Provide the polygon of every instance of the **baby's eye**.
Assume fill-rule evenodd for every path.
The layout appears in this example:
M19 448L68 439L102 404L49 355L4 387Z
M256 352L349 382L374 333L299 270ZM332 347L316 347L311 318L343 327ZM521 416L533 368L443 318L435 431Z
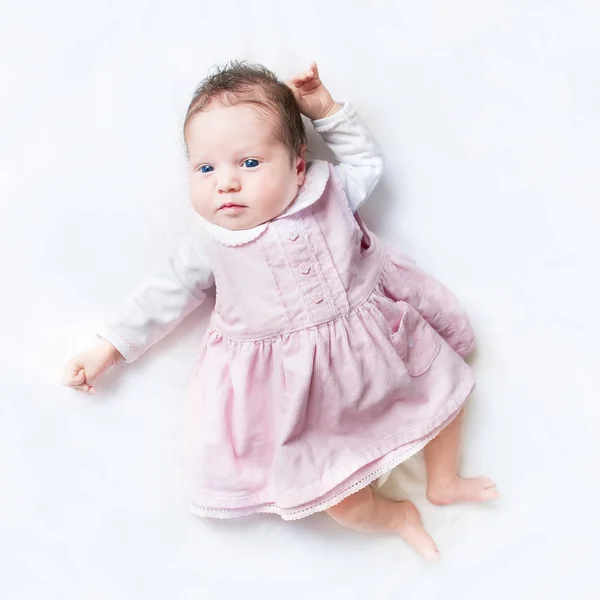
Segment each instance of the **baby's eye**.
M200 168L200 172L203 173L207 173L212 171L213 170L214 170L212 166L208 165L202 165Z
M255 159L246 159L243 164L248 168L253 168L258 166L259 165L259 161Z

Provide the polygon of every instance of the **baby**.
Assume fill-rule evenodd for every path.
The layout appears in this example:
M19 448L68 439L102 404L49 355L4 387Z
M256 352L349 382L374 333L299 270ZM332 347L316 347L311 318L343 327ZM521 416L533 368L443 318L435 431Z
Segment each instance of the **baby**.
M384 161L378 144L350 102L336 103L321 81L316 63L284 84L265 67L234 62L210 74L195 91L184 122L191 202L199 218L187 237L101 331L96 346L70 359L64 371L63 384L93 394L99 377L118 361L131 362L168 333L204 300L208 290L216 285L216 302L193 375L188 398L185 440L187 466L191 483L190 510L204 517L230 518L262 512L275 513L290 521L324 510L339 524L364 532L395 532L429 561L439 558L437 546L423 527L417 508L409 501L391 501L376 493L389 471L424 448L428 499L435 504L492 500L500 496L493 481L485 477L461 478L458 471L463 408L475 384L471 370L464 360L475 346L470 322L453 294L437 281L386 247L365 225L357 210L380 180ZM306 135L301 113L310 119L340 163L306 160Z

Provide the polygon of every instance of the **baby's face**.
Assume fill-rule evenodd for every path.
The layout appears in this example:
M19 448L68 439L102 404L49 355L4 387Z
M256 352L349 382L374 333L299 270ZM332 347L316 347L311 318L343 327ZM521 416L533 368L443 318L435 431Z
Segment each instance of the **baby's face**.
M305 161L298 156L291 164L288 149L273 136L273 126L263 115L250 105L246 104L228 106L215 103L195 116L188 125L186 133L189 159L190 199L196 212L209 221L230 230L248 229L270 220L282 213L293 201L305 177Z

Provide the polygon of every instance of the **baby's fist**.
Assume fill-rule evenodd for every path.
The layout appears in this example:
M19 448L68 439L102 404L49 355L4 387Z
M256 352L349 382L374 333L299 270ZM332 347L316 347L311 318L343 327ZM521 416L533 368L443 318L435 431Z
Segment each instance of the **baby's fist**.
M69 360L63 371L62 380L62 385L92 394L96 392L93 383L107 371L113 365L123 359L122 355L108 342L101 337L96 344L91 349L76 355Z
M332 115L339 111L341 107L334 102L329 92L320 80L318 68L315 62L312 62L308 70L295 76L286 83L294 95L301 113L313 120L320 119Z

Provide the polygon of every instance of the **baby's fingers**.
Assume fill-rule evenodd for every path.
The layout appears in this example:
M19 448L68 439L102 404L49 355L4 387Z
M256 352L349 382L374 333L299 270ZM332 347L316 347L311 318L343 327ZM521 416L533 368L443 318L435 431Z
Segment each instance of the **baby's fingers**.
M309 82L313 79L319 79L318 69L316 63L312 62L308 70L293 77L292 77L291 81L295 86L300 87L305 83Z
M84 369L78 364L69 364L65 369L63 373L62 381L63 385L68 386L76 386L80 384L84 383L86 378Z
M284 83L288 86L292 92L297 101L300 99L300 94L298 88L294 82L292 81L294 80L289 80Z
M90 394L94 394L96 390L93 386L87 384L84 384L76 386L73 388L78 391L82 391Z
M63 377L63 384L76 390L92 394L96 392L93 386L86 382L86 376L85 371L79 364L74 366L68 366Z
M308 83L312 78L312 76L309 76L305 74L301 75L298 75L292 78L292 82L296 87L300 87L306 83Z

